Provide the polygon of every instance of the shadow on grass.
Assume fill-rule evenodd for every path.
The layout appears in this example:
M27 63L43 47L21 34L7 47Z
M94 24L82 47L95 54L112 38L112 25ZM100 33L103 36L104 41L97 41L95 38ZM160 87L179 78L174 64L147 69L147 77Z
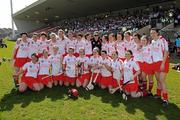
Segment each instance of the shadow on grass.
M170 119L175 120L180 118L180 110L177 105L173 104L175 103L170 103L168 107L162 107L161 102L160 100L155 99L151 97L141 98L137 98L135 99L131 98L126 101L122 100L121 93L120 95L117 91L114 95L109 94L107 88L106 90L102 90L96 87L95 86L95 90L91 91L87 91L82 88L78 88L79 93L80 97L86 100L90 100L91 96L92 95L93 95L100 98L103 103L110 104L114 107L118 107L122 104L124 104L125 108L126 111L130 114L136 114L137 109L138 110L143 112L146 119L154 120L158 119L158 117L162 115L164 117L169 120ZM54 87L51 89L47 89L47 88L38 93L32 92L33 91L28 91L23 94L18 93L17 91L13 90L8 94L5 94L3 98L1 99L0 104L0 111L8 111L12 110L15 104L21 104L21 107L26 107L33 102L40 102L47 98L52 100L53 101L59 100L60 99L69 100L67 96L68 87L61 87L57 86L59 87Z
M53 101L55 101L59 99L63 99L65 96L66 93L67 95L68 88L64 87L62 87L56 86L58 87L54 87L51 89L46 88L39 92L33 92L29 90L28 90L24 93L19 93L17 90L13 89L12 89L10 93L4 95L0 102L0 111L8 111L12 110L15 104L21 104L21 108L22 106L23 108L28 106L31 102L37 102L37 103L42 101L46 98L48 98L52 100Z
M126 111L131 114L136 114L136 110L139 110L143 112L144 113L144 117L150 120L154 120L158 119L158 116L162 116L161 115L165 117L166 119L171 120L179 120L180 116L180 110L178 106L173 103L168 103L170 104L166 107L163 107L161 103L162 101L159 99L155 99L152 97L147 97L145 98L138 98L134 99L132 98L127 101L123 101L123 103L126 107Z

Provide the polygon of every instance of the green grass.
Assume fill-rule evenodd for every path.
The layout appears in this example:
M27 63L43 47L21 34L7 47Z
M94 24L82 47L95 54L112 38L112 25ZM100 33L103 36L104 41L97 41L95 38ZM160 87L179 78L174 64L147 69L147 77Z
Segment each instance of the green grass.
M38 93L28 91L23 94L19 93L13 89L13 84L11 76L12 74L12 68L10 62L4 62L0 67L0 120L17 120L15 119L24 120L107 120L141 120L147 119L154 120L179 120L180 118L180 73L170 69L170 71L167 77L167 81L170 95L169 97L170 103L167 108L162 107L159 100L154 99L149 97L146 98L130 99L127 101L123 101L120 95L117 93L113 95L108 94L107 90L101 90L96 87L94 91L86 92L83 88L79 88L80 96L78 100L68 99L67 94L68 88L58 86L51 89L45 89ZM14 42L7 41L8 47L9 48L5 49L0 48L0 57L11 57L12 49ZM174 60L176 63L179 62L179 59Z

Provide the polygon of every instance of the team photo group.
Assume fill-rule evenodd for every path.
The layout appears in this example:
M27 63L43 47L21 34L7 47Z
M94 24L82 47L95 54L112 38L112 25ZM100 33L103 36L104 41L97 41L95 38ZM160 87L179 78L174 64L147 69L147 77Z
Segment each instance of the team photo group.
M14 47L13 60L14 71L13 76L16 85L17 85L19 92L23 93L28 89L35 91L40 91L46 87L51 88L54 86L67 86L84 87L84 90L93 90L95 85L100 89L108 89L109 93L112 94L118 91L122 92L123 99L127 99L129 97L135 98L149 96L156 98L162 99L162 106L168 106L168 93L166 83L166 78L169 68L168 43L159 33L158 29L154 28L150 28L150 36L146 35L141 36L141 34L128 32L130 31L104 34L100 34L97 30L93 33L76 33L72 31L68 31L67 34L60 28L56 33L50 33L48 36L44 31L38 34L34 32L31 38L27 33L21 33L21 37L16 42ZM157 82L156 93L151 93L155 82Z

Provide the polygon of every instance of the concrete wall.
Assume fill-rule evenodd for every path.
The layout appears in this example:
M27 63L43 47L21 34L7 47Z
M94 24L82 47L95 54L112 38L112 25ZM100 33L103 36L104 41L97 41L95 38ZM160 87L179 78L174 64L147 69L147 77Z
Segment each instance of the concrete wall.
M148 25L138 30L137 33L141 34L142 36L144 34L149 35L149 33L150 25Z
M14 20L14 21L17 27L17 30L21 32L30 32L40 28L45 27L45 24L40 22L38 23L34 21L26 21L15 19Z

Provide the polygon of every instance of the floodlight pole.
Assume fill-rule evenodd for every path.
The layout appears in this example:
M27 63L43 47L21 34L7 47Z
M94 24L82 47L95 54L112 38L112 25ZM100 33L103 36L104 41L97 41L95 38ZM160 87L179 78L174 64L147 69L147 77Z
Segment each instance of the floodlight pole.
M12 29L12 37L14 40L15 36L14 23L13 20L13 2L14 1L10 0L11 12L11 17Z

